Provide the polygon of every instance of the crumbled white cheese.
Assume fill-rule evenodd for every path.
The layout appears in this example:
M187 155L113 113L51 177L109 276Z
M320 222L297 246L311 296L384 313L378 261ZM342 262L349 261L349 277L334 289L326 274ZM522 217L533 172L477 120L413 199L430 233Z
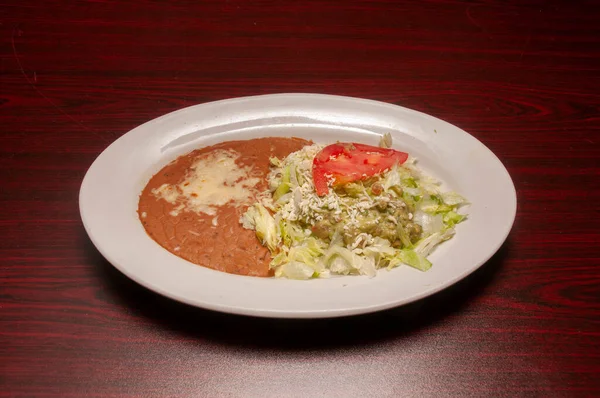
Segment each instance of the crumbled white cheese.
M292 183L292 191L277 201L281 206L278 212L285 221L302 221L310 225L323 220L327 217L333 215L334 219L338 221L344 218L348 221L344 228L348 229L353 226L359 226L359 217L377 204L364 189L358 200L352 204L346 199L336 194L331 190L325 196L318 196L315 191L312 176L312 159L323 147L317 144L303 148L297 152L291 154L281 162L280 168L272 170L269 176L269 185L274 189L281 183L282 169L289 165L296 165L295 169L291 167L290 180L295 180L293 174L297 176L296 181L302 181L301 185ZM330 186L334 181L334 176L326 175Z
M373 236L367 233L361 233L359 234L358 234L354 241L350 246L350 249L355 249L359 247L363 248L367 245L371 245L374 241Z

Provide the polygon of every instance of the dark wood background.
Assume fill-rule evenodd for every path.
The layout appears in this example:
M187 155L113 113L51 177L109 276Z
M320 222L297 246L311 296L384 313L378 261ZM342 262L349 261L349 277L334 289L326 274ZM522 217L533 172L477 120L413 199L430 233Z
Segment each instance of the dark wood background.
M3 0L0 11L0 396L366 397L499 396L571 397L600 395L600 187L600 1L319 0L293 1L212 0L208 1L32 1ZM77 193L87 167L110 142L147 120L185 106L229 97L280 92L313 92L357 96L394 103L436 115L470 132L498 155L511 173L518 191L519 208L515 227L503 248L475 274L445 292L407 307L355 318L315 321L264 320L218 314L177 304L140 287L111 267L97 252L85 234L78 212Z

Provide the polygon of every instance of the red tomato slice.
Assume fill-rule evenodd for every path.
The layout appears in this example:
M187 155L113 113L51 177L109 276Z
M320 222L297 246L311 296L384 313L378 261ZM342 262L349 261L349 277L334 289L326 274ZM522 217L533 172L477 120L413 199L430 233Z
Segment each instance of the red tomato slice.
M404 163L408 157L407 153L402 152L391 149L383 148L357 143L337 143L325 147L314 157L312 173L316 191L320 197L328 193L328 176L332 176L334 180L332 185L334 186L365 179L379 174L395 165Z

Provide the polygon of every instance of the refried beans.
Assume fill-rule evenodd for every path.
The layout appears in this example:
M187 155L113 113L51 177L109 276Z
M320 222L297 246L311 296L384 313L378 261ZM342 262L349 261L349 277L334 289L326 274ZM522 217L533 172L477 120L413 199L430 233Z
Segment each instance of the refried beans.
M272 275L269 265L271 257L268 249L261 244L252 230L244 229L239 221L240 217L259 195L268 189L266 178L269 171L269 158L273 156L282 158L312 142L297 138L268 137L242 141L230 141L196 150L173 161L152 177L140 195L138 214L143 225L149 236L168 251L193 263L217 270L235 274L267 277Z

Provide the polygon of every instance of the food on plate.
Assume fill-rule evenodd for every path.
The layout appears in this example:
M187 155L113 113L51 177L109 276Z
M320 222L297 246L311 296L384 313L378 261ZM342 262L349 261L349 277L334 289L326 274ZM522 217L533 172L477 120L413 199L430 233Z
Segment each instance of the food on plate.
M264 195L269 194L266 177L269 172L269 157L284 157L312 142L297 138L268 137L244 141L230 141L196 150L171 162L151 178L140 195L138 206L138 215L148 235L168 251L193 263L229 273L258 276L269 276L274 273L269 267L271 256L269 250L261 245L253 231L243 228L239 221L246 208Z
M293 279L305 279L338 275L375 275L379 268L391 269L404 264L426 272L432 265L427 258L436 246L452 237L455 232L454 226L466 218L459 208L468 202L457 193L441 191L439 183L421 171L408 153L391 148L391 135L385 135L378 146L344 142L321 145L297 138L268 137L242 141L230 141L197 150L176 159L152 177L140 195L138 214L149 236L173 254L197 264L218 270L241 275L286 277Z
M368 177L373 177L382 173L395 165L404 163L408 157L407 153L381 147L377 147L356 143L336 143L327 146L320 150L313 159L312 173L316 194L322 196L328 194L328 179L332 178L331 186L335 187L357 181L364 180Z
M268 178L270 195L262 195L244 214L241 221L245 228L255 231L257 237L269 250L272 256L270 266L276 276L294 279L305 279L335 275L362 275L375 276L378 268L391 268L404 264L426 272L432 265L427 257L437 245L451 238L455 232L454 226L464 220L466 216L458 211L468 201L455 192L442 192L438 182L421 171L416 165L416 160L406 153L391 149L391 136L385 135L378 147L355 143L336 143L326 146L319 144L308 145L284 157L272 157Z

